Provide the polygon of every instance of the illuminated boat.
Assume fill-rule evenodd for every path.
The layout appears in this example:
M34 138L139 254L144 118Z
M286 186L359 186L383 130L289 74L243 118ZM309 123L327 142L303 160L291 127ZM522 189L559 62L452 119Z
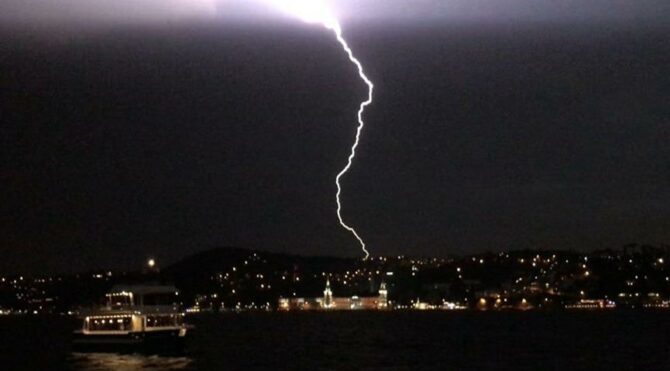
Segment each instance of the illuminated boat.
M187 327L184 323L184 313L179 310L178 299L179 292L173 286L144 286L115 286L110 292L106 294L104 306L83 314L81 328L75 331L73 335L73 345L76 350L114 351L123 350L163 349L167 350L180 349L187 334Z

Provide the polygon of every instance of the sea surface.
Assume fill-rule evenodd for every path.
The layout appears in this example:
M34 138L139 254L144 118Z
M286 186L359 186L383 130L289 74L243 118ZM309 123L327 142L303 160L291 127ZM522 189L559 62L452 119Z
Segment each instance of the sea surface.
M69 317L36 317L32 316L0 317L0 370L396 370L670 370L670 312L613 311L609 312L433 312L232 313L199 315L187 319L196 327L183 354L155 355L100 353L72 353L69 336L76 323Z

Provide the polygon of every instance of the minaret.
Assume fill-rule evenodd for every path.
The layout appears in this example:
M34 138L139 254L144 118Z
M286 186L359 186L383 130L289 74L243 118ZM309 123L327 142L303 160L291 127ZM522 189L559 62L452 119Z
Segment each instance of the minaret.
M388 293L385 282L383 281L382 280L378 293L378 309L387 309L388 307Z
M332 292L330 286L329 279L327 279L325 290L324 289L323 307L327 309L333 307L332 294Z

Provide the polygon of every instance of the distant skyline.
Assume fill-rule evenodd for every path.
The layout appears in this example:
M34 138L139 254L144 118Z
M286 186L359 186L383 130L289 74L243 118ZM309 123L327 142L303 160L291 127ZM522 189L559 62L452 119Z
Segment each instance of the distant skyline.
M274 22L220 22L215 19L147 22L99 27L41 23L27 11L22 22L0 26L0 113L0 272L78 271L93 268L133 268L151 256L163 264L212 246L234 246L307 255L361 256L356 241L338 226L335 211L333 176L345 163L356 123L355 112L366 89L330 34L321 28L279 18ZM615 3L606 19L588 16L603 3L593 0L558 22L541 16L547 7L534 8L535 16L517 0L518 11L530 14L526 19L500 17L499 22L450 22L447 18L422 22L417 14L407 22L364 22L350 17L344 32L377 87L374 106L370 106L357 160L343 182L343 214L367 242L372 255L412 255L439 256L516 248L573 249L615 248L631 242L658 244L670 243L670 175L668 138L670 131L670 53L669 26L658 23L668 6L663 2ZM11 1L3 5L16 11L19 3ZM416 10L431 9L430 1ZM395 1L388 12L402 6Z

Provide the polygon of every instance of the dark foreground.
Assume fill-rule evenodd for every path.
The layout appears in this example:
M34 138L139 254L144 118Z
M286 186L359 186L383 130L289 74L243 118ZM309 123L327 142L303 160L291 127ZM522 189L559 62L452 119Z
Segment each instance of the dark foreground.
M509 313L399 312L377 313L370 312L312 313L271 313L204 315L189 318L197 327L188 342L184 353L160 355L73 353L69 341L69 332L74 323L71 319L60 317L0 317L0 362L5 370L151 370L464 370L670 370L670 312L615 312Z

